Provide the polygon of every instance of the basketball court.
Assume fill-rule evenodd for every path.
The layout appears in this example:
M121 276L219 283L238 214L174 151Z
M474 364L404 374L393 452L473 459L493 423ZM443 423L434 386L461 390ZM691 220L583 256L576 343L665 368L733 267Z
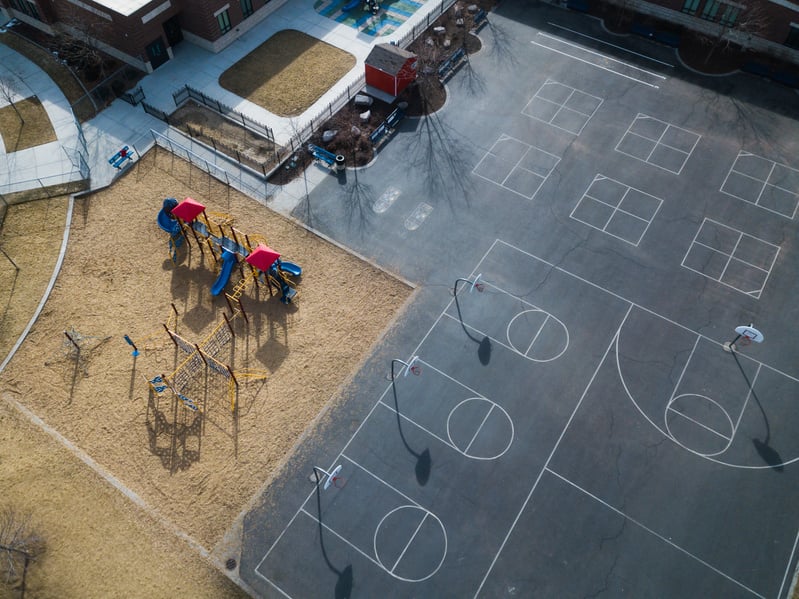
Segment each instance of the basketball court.
M796 143L796 122L779 116L784 137L770 142L731 133L724 101L717 98L709 117L694 109L713 94L678 79L664 52L650 58L576 31L580 17L552 8L531 28L523 8L503 22L519 63L543 65L521 83L502 70L508 57L490 47L472 59L473 77L485 77L483 96L459 89L439 116L442 144L426 148L431 170L445 163L440 189L457 190L445 199L427 189L425 173L410 178L403 159L414 147L413 121L388 145L375 165L358 173L359 184L373 186L375 201L354 216L345 181L321 185L303 218L322 232L422 285L413 305L359 371L338 407L284 470L292 475L271 488L263 505L247 515L240 571L256 592L268 597L616 597L787 597L793 582L799 536L799 411L794 408L799 391L794 348L795 211L799 201L798 166L787 159Z

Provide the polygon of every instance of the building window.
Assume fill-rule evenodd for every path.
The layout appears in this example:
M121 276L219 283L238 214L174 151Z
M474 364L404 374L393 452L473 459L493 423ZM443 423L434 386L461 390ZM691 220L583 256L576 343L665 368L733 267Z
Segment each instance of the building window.
M789 32L787 37L784 43L784 45L797 49L799 49L799 25L791 24Z
M243 16L245 19L253 14L252 0L240 0L241 8Z
M698 9L699 4L701 0L685 0L684 4L681 11L690 15L695 15Z
M217 20L220 28L221 34L225 34L231 30L231 24L228 10L224 10L217 15Z
M723 3L719 0L708 0L705 5L700 18L717 22L722 25L727 26L732 26L736 23L741 11L740 7L730 4Z
M35 3L29 0L11 0L11 6L27 15L41 21L40 15L39 17L38 9Z

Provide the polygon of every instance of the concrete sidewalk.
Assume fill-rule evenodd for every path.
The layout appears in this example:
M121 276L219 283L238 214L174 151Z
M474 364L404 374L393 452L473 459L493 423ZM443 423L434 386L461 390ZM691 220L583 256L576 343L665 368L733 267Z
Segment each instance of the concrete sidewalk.
M321 15L314 10L313 0L289 1L222 51L215 54L186 42L175 46L175 57L140 82L148 103L167 113L175 110L172 93L187 84L232 107L250 118L271 128L278 143L282 145L360 78L364 71L364 61L374 44L398 40L440 7L440 2L429 1L390 35L377 37L366 35L351 27ZM298 30L355 55L356 65L301 115L293 118L280 117L222 88L217 81L222 73L276 33L288 29ZM0 185L0 193L39 186L38 180L45 178L51 184L65 177L80 178L67 153L80 146L79 132L66 99L45 73L24 57L0 44L0 60L20 78L20 97L37 95L47 110L58 136L58 142L0 156L0 169L8 174L8 182ZM120 173L107 160L125 145L134 146L140 152L145 152L155 143L151 130L167 135L169 129L165 123L145 113L141 106L133 106L121 99L81 126L86 144L86 158L91 174L91 188L96 189L110 184ZM274 208L289 212L307 192L306 185L312 186L326 174L312 170L306 179L272 191L275 197ZM251 176L237 166L195 145L193 151L202 158L228 171L233 181ZM251 195L250 184L232 185Z

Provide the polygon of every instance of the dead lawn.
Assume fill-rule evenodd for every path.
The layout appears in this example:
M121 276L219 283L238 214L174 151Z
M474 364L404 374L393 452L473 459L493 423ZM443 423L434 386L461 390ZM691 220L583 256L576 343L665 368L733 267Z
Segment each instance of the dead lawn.
M277 115L284 117L296 116L302 113L356 65L356 60L353 55L301 32L293 30L284 30L274 35L222 74L219 80L220 85L235 94L243 97Z
M5 151L9 153L18 151L56 141L56 136L48 115L37 97L33 96L15 102L13 105L8 105L0 109L0 135L5 146Z

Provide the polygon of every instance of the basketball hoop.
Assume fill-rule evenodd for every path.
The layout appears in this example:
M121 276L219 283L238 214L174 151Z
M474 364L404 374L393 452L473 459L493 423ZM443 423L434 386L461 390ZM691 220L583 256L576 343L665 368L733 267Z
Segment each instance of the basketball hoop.
M482 283L476 283L474 286L475 289L480 293L482 293L484 290L484 284Z
M422 367L418 365L414 365L410 367L410 372L415 376L420 376L422 372Z
M746 335L743 335L739 341L740 346L747 346L751 344L752 340L752 338Z
M346 486L347 482L345 478L336 476L332 478L332 484L335 488L340 489L344 488Z

